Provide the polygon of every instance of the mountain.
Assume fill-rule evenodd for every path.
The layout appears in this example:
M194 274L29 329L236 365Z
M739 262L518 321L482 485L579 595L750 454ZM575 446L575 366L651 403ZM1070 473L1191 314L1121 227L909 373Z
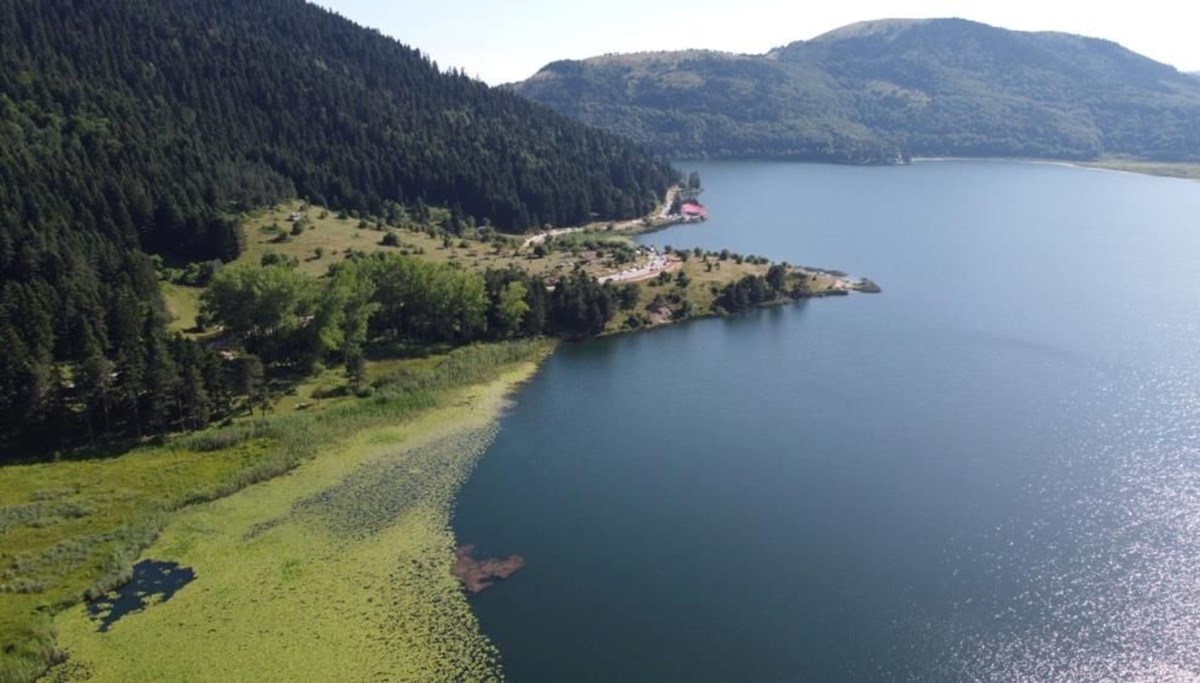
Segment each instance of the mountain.
M105 430L132 435L150 415L163 427L180 416L159 410L179 390L183 355L210 364L199 351L166 340L151 253L175 262L235 258L242 241L235 213L296 195L335 208L387 218L431 203L451 208L459 225L472 219L505 230L641 215L663 194L676 172L625 140L580 124L510 93L497 91L459 74L445 74L418 51L300 0L0 0L0 349L0 445L17 437L51 446L64 433L78 433L103 402Z
M673 156L776 157L852 162L888 162L899 156L999 156L1076 159L1118 155L1157 160L1200 160L1200 80L1107 41L1060 33L1011 31L959 19L865 21L755 56L699 51L631 54L550 63L528 80L509 86L516 92L580 120L609 128Z

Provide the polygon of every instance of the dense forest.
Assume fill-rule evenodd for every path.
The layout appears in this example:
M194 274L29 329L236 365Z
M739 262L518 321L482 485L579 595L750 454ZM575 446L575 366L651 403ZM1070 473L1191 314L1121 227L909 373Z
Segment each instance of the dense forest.
M866 21L757 56L698 51L616 55L551 63L528 80L511 86L515 91L580 120L621 133L671 155L690 157L774 157L856 163L890 163L909 156L995 156L1082 160L1118 156L1167 161L1200 161L1200 80L1104 40L1057 33L1016 32L958 19Z
M243 245L236 215L243 210L295 196L342 210L389 219L406 206L440 205L452 210L455 225L489 224L503 231L644 214L675 177L672 168L629 143L458 74L446 74L417 51L301 0L0 0L0 349L0 446L57 448L85 438L93 440L203 424L226 411L232 372L213 351L166 334L155 261L171 263L234 259Z

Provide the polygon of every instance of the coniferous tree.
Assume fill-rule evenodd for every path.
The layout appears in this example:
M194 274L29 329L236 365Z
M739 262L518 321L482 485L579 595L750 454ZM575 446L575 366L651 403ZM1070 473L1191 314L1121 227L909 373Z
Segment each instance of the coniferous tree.
M267 394L265 383L265 372L263 364L259 357L251 354L245 354L239 361L237 367L238 392L246 396L249 413L253 414L254 408L262 404Z
M171 416L180 412L179 391L180 380L175 361L168 348L157 321L151 315L147 317L144 333L145 353L145 424L152 432L160 433L170 430Z
M76 382L80 396L85 406L84 413L87 427L89 443L95 444L97 426L96 421L98 413L100 418L99 427L102 433L109 433L112 428L110 417L110 398L114 382L115 364L106 357L93 337L89 335L83 360L79 366Z
M451 209L447 228L466 234L479 225L512 232L543 223L566 224L645 213L678 174L623 139L587 128L511 94L457 74L444 74L422 54L301 0L0 0L0 343L0 445L35 449L52 433L66 444L103 441L179 427L192 428L228 412L231 399L219 358L167 340L156 271L163 265L210 264L188 268L192 284L204 284L219 262L233 260L245 245L236 214L296 196L363 218L429 222L435 205ZM299 363L366 343L362 328L373 311L360 307L354 317L302 292L275 322L250 335L249 347L269 360ZM439 275L429 281L455 305L400 319L397 333L419 340L468 341L487 333L487 302L476 282ZM539 329L534 287L527 287L531 309L522 326Z

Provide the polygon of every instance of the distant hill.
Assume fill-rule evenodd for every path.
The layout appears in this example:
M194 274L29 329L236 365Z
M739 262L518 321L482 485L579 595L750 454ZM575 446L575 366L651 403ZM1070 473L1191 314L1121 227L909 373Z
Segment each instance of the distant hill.
M17 436L47 446L80 427L88 401L104 403L106 430L132 432L144 415L165 414L178 383L167 351L155 273L147 252L177 261L235 258L242 246L235 213L294 196L387 220L434 203L452 209L455 225L489 222L501 231L642 215L660 198L676 172L627 141L579 123L514 95L459 75L445 74L417 51L302 0L0 0L0 349L0 447ZM83 361L100 387L83 387ZM195 355L183 344L176 353Z
M1171 161L1200 160L1200 79L1132 52L1110 41L1064 34L1011 31L959 19L865 21L755 56L699 51L632 54L551 63L529 79L511 86L516 92L580 120L619 132L674 156L779 157L848 162L887 162L903 156L998 156L1075 159L1112 155Z

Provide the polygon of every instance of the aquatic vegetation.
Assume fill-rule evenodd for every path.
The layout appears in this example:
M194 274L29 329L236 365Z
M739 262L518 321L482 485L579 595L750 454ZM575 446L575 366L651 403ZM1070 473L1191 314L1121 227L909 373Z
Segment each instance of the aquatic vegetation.
M525 566L524 557L515 554L504 558L477 559L473 555L475 548L473 544L459 545L455 550L455 562L453 568L453 573L470 593L478 593L492 586L495 579L507 579Z
M432 681L488 680L500 678L497 652L480 632L460 585L452 573L454 541L449 522L454 494L496 432L496 419L506 404L506 393L536 367L526 362L489 384L448 392L439 407L407 420L356 430L290 473L218 500L177 511L145 555L192 568L197 579L170 598L117 621L107 632L99 632L83 606L58 616L59 642L71 658L51 672L61 680L166 680L211 675L226 680L409 680ZM373 399L354 403L368 412L379 408Z
M448 506L453 502L450 498L460 485L477 457L482 454L495 435L496 429L494 423L473 429L465 429L432 442L408 449L402 458L385 458L366 463L339 483L299 501L294 508L294 513L318 520L339 537L365 538L379 533L422 505Z
M224 490L231 490L286 467L289 456L258 441L245 442L222 452L200 453L170 445L141 449L114 459L35 464L0 468L0 681L32 681L62 654L56 646L51 619L55 612L88 596L99 597L129 578L131 566L142 549L155 539L170 510Z
M238 548L267 540L290 528L293 504L340 480L351 472L334 472L283 505L257 508L247 524L225 530L230 552L213 546L212 528L199 513L214 501L251 487L255 492L305 461L319 470L322 462L348 466L355 461L345 453L394 455L420 434L408 423L431 408L476 406L476 392L462 387L494 381L508 368L520 367L524 373L553 347L548 341L526 341L473 347L412 361L379 363L390 372L415 372L422 378L419 387L408 390L391 386L385 376L377 380L380 390L373 399L332 402L315 411L279 415L200 433L109 459L36 464L0 468L0 682L33 680L65 655L55 637L54 615L84 599L101 597L131 578L134 563L170 522L170 532L159 539L173 554L154 551L148 557L192 567L201 579L174 597L168 605L161 604L117 623L103 636L116 638L156 612L173 606L217 579L201 564L182 559L194 552L235 555ZM299 553L273 557L272 575L305 585L309 564ZM448 591L458 590L449 574L453 545L447 523L443 536L431 531L425 547L442 552ZM78 657L55 670L57 676L96 669L98 677L112 676L103 666L82 666ZM81 606L59 621L78 618L80 628L94 633L96 625ZM293 543L303 551L317 537L301 535ZM409 523L429 505L405 513L399 524ZM309 515L308 524L317 530L325 527ZM403 537L395 547L421 542ZM246 619L255 624L261 617L249 614ZM362 587L339 585L343 591Z

